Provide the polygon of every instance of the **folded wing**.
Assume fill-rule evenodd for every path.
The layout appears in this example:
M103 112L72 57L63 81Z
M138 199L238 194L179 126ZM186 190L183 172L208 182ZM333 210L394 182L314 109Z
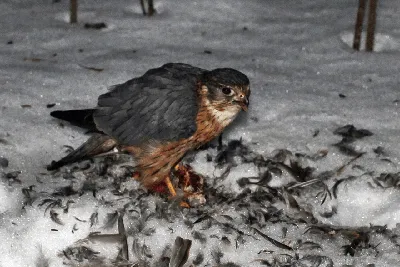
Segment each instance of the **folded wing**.
M141 77L133 79L125 83L113 87L111 91L100 96L98 102L98 106L93 115L94 121L98 129L117 140L120 145L141 145L149 141L175 141L184 138L190 137L196 130L196 118L199 105L197 91L197 84L199 76L206 70L193 67L189 65L177 63L163 65L159 68L150 70Z

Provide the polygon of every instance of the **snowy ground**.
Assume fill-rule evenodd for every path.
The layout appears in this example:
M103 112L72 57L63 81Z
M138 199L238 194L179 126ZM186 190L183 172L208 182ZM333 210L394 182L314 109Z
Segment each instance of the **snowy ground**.
M123 242L97 237L82 241L92 232L117 233L117 217L123 219L128 245L128 257L133 266L164 266L175 238L179 236L193 240L187 266L400 266L400 208L400 141L400 90L400 1L391 0L379 1L376 53L355 52L350 48L357 0L264 1L260 0L236 1L223 0L181 1L156 1L157 15L151 18L142 17L138 1L126 0L100 1L79 1L80 11L78 25L68 25L68 1L2 0L0 4L0 158L0 169L3 173L0 188L0 266L87 266L114 264L119 250L124 254ZM61 124L49 116L51 110L92 107L108 86L125 81L168 62L184 62L205 68L234 67L250 77L252 91L250 111L242 116L224 133L224 147L198 151L186 159L196 171L207 178L206 205L188 210L177 209L175 203L155 194L148 194L134 181L126 177L123 168L109 166L100 160L87 170L81 166L63 169L57 173L46 172L45 165L67 153L63 145L78 146L88 138L81 129ZM369 131L374 135L359 138L365 131L343 131L347 138L337 146L343 136L333 133L337 128L350 124ZM100 30L84 29L85 22L105 22L108 28ZM314 178L320 182L303 187L295 187ZM240 138L243 143L227 146L229 140ZM227 177L222 175L227 168L231 168ZM265 234L279 242L271 243Z

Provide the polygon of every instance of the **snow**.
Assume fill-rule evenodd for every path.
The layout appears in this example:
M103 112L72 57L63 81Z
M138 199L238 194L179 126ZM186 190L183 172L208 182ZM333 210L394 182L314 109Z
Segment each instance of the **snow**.
M157 15L150 18L141 16L139 1L118 0L108 1L79 1L78 25L68 25L68 2L5 0L0 3L0 147L0 156L9 159L9 167L0 167L4 177L0 181L0 267L44 266L41 257L49 260L49 266L63 266L63 262L80 266L63 256L63 251L82 242L90 232L117 233L117 226L106 229L101 226L109 212L125 210L124 220L127 231L131 262L137 261L139 256L130 250L134 241L149 248L154 258L146 258L154 267L168 244L172 246L176 236L193 240L188 263L184 266L189 266L201 251L205 258L199 266L213 266L229 262L244 266L261 266L259 259L280 262L285 253L294 256L293 252L278 248L252 232L244 223L245 209L211 200L216 206L181 210L156 194L146 194L135 180L122 181L122 188L132 191L131 195L116 196L111 192L113 180L109 177L98 182L106 188L95 197L89 192L68 196L55 197L51 194L61 187L71 185L79 191L90 172L81 171L70 174L75 178L67 179L68 170L60 173L48 173L44 166L66 154L64 145L77 147L89 137L82 130L68 125L62 126L48 115L54 109L85 108L95 106L98 95L107 91L107 87L141 75L147 70L169 62L183 62L205 68L234 67L249 76L252 92L249 111L240 115L224 134L224 142L241 138L251 151L266 158L273 157L281 148L292 152L285 163L291 159L313 168L315 177L327 171L335 173L323 181L330 190L341 179L353 177L337 185L337 198L328 198L323 204L316 185L310 185L293 194L302 209L295 209L283 201L260 203L273 215L272 208L283 211L291 220L273 223L260 219L251 226L287 245L295 247L297 240L318 242L323 248L309 251L296 250L300 257L298 265L307 263L307 255L327 256L338 266L348 265L355 266L400 266L400 258L397 237L400 223L400 199L398 183L378 185L377 178L383 173L399 173L400 161L399 123L400 99L400 60L399 1L389 0L379 2L375 53L356 52L351 49L352 35L358 1L335 0L283 1L250 0L246 1L211 0L195 1L156 1ZM193 153L193 169L208 178L207 182L222 194L239 194L243 189L236 183L241 177L257 177L263 170L237 156L227 179L219 179L227 166L221 168L206 160L207 153L215 159L219 152L213 148ZM325 226L369 232L370 247L359 249L354 257L344 254L342 247L351 243L351 234L336 229L337 235L305 233L310 224L308 213ZM365 153L342 170L337 170L355 157L343 154L335 145L343 138L333 133L337 128L349 124L374 134L357 140L351 144L356 151ZM116 258L120 244L113 242L85 242L109 262ZM170 213L166 218L154 216L143 222L145 229L155 228L155 233L145 235L137 223L160 206ZM190 227L197 210L212 213L215 220L209 228L200 223ZM282 175L274 175L269 186L279 189L296 180L284 169ZM107 28L100 30L84 29L86 22L106 22ZM225 222L231 223L245 234L229 233L220 225ZM40 203L49 198L62 200L61 204L48 209ZM99 223L91 228L89 219L94 212L99 213ZM208 239L203 243L193 237L193 231L200 231ZM371 231L371 225L387 226L389 232ZM57 212L62 225L50 219L49 210ZM309 158L325 151L327 155L315 161ZM22 171L15 179L5 177L13 171ZM215 250L220 250L224 255L220 262L215 257ZM24 189L28 190L33 202L28 204ZM63 211L68 200L73 200L68 212ZM338 211L331 216L320 216L333 209ZM383 147L384 155L372 151L378 147ZM239 235L243 240L236 249L235 240ZM331 266L323 261L318 265L303 266ZM57 104L52 109L45 106L52 103ZM257 190L257 186L249 185L250 190ZM296 152L310 157L297 157ZM288 229L284 237L281 227ZM265 249L273 253L258 253Z

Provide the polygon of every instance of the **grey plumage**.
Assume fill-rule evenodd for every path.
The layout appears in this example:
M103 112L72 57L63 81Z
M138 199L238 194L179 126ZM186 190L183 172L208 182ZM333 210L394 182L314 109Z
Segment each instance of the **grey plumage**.
M98 107L94 113L94 121L98 128L108 135L112 136L118 140L119 144L126 145L140 145L147 141L151 137L152 140L161 141L165 140L172 141L190 137L196 130L196 117L198 110L197 83L199 76L207 70L193 67L185 64L173 64L169 63L159 68L150 70L141 77L130 80L123 84L117 85L109 92L100 96L98 103Z

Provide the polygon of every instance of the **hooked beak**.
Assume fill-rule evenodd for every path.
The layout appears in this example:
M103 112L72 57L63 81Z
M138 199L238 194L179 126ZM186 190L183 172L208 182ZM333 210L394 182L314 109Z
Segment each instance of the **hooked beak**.
M244 97L244 98L238 101L234 101L242 108L242 110L246 112L248 111L249 101L247 97Z

